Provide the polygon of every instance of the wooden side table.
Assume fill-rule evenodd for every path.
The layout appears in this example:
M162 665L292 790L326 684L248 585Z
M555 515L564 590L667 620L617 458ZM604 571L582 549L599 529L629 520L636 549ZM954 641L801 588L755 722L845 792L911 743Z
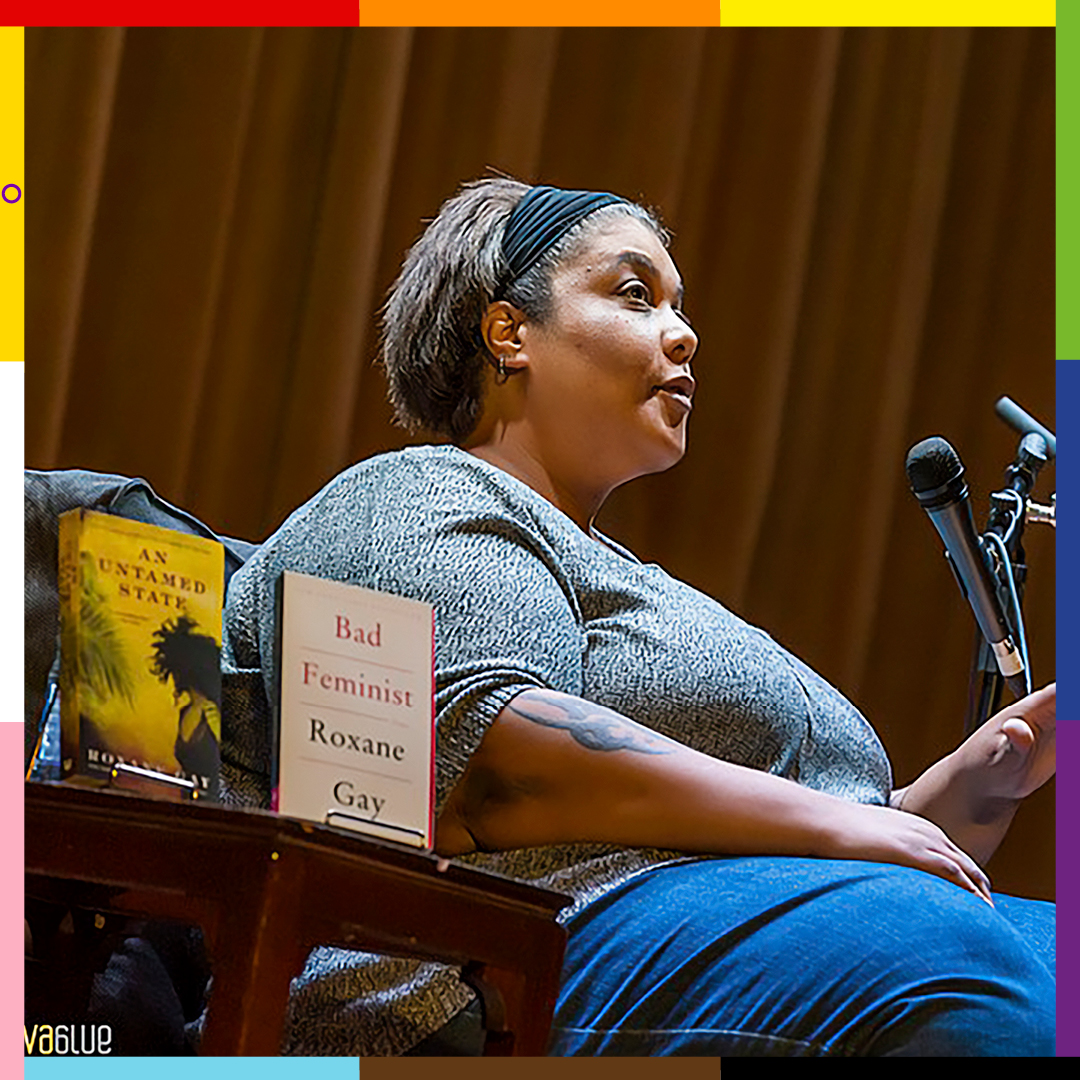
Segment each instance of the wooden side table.
M312 947L328 945L462 965L485 1003L486 1054L543 1055L556 998L566 934L554 919L570 898L456 863L442 864L434 855L265 812L202 804L159 802L122 793L48 783L25 784L26 894L95 910L197 923L203 928L215 975L201 1049L206 1055L278 1055L291 979L299 974Z

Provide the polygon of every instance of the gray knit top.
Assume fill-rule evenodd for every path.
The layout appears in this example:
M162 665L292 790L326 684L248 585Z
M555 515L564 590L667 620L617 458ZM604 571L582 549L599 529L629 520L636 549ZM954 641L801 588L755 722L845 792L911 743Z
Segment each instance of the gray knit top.
M270 698L274 685L275 580L284 568L427 601L436 609L436 814L442 808L489 724L515 695L529 688L551 688L603 705L704 753L773 773L853 801L885 804L892 775L884 749L869 724L843 696L769 637L706 596L617 546L596 541L535 491L492 465L452 446L422 446L377 456L349 468L291 516L232 580L225 608L223 778L227 800L266 806L269 792ZM362 1055L402 1053L449 1020L472 997L453 968L326 948L315 951L293 989L285 1052ZM681 857L679 853L596 844L573 844L465 857L466 862L572 894L566 917L637 871Z

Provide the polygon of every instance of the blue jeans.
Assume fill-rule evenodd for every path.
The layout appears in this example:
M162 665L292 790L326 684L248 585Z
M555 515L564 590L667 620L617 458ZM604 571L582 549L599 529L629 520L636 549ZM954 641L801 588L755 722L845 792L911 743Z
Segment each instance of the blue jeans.
M1055 1048L1055 905L995 894L995 908L946 880L910 868L865 862L772 857L702 859L645 871L594 902L572 919L549 1053L554 1055L883 1056L1053 1055Z

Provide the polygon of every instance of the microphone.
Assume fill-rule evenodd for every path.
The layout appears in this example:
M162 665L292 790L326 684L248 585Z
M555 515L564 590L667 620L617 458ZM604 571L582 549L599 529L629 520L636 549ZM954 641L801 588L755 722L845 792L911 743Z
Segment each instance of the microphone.
M909 451L905 467L913 494L927 513L942 539L962 590L971 607L980 630L993 651L999 670L1014 694L1019 698L1026 693L1023 660L1015 645L998 601L994 584L975 531L963 466L955 450L947 441L939 437L931 437L920 442Z
M995 413L1024 437L1032 432L1041 435L1046 442L1046 460L1053 460L1056 456L1056 439L1053 433L1024 410L1007 396L1002 396L995 404Z

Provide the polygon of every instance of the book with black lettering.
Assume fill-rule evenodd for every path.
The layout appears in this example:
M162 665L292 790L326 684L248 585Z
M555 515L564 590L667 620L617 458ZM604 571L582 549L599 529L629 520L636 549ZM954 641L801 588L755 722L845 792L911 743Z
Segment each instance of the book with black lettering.
M431 605L365 588L285 571L278 582L278 724L273 807L286 815L322 822L430 850L434 837L434 611Z
M60 702L61 722L61 774L64 779L87 783L110 783L164 799L217 799L220 773L221 691L220 659L224 573L224 550L218 542L79 508L61 515L59 577L61 640Z

